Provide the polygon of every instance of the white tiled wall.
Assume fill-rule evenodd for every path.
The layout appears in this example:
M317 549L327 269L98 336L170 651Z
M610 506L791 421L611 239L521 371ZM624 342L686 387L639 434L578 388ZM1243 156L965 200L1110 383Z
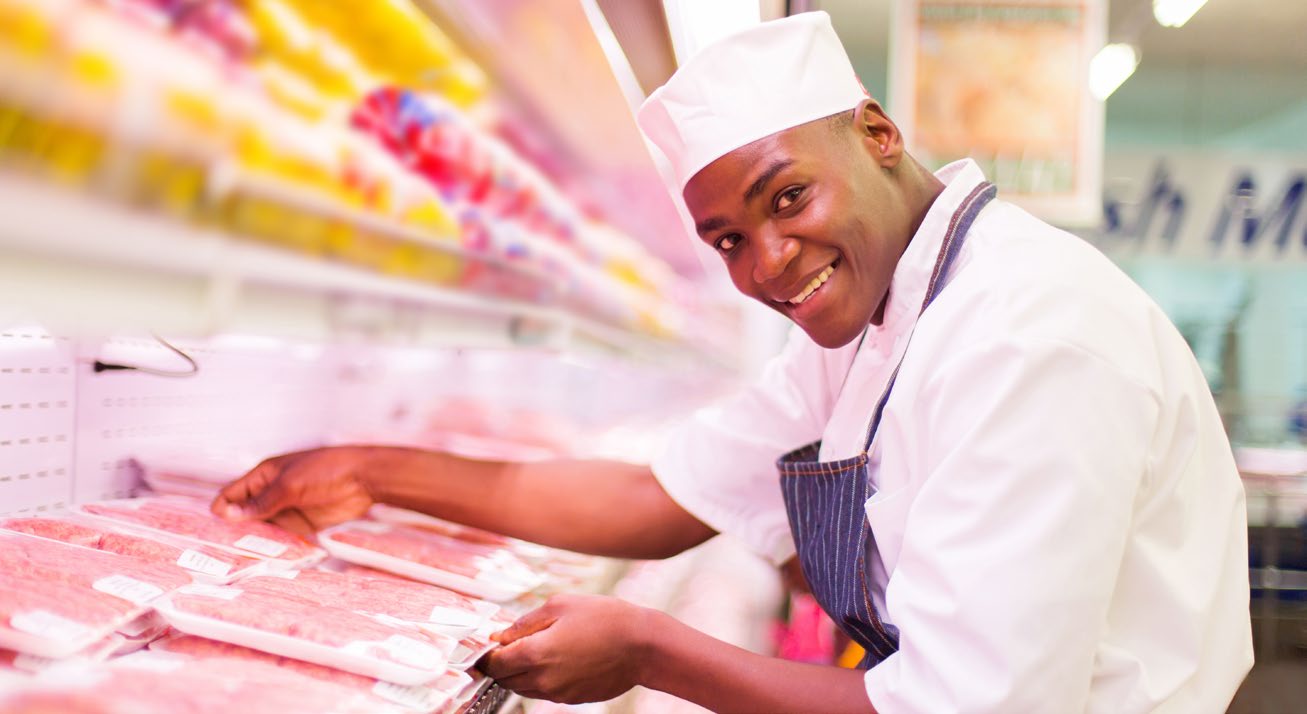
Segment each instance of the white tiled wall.
M58 338L33 325L0 325L0 512L32 512L62 506L71 498L74 469L75 405L74 346L70 340Z

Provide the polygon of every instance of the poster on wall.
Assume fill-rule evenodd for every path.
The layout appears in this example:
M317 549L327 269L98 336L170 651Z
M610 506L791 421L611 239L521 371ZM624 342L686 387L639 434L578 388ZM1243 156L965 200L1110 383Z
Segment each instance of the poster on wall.
M1059 226L1076 227L1094 226L1101 218L1101 184L1103 145L1103 105L1088 93L1088 62L1105 40L1105 0L897 0L890 64L889 111L898 122L913 154L933 170L960 158L973 158L1000 190L1000 196Z

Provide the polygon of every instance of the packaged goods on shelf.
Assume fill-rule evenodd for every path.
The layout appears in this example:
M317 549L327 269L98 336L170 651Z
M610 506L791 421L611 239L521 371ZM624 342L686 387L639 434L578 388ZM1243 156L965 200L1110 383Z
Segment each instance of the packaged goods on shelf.
M325 556L324 552L301 538L273 525L257 520L234 522L218 518L210 512L206 501L176 497L145 497L86 504L77 507L77 512L109 521L126 523L136 527L180 537L224 551L258 559L275 568L293 569L313 564Z
M369 510L369 518L379 522L408 526L476 545L498 547L506 549L534 568L542 578L538 591L556 592L589 587L605 573L605 561L601 558L552 548L449 521L425 514L382 504L376 504Z
M493 684L493 680L479 672L471 672L472 683L454 697L444 710L449 714L465 714L490 688Z
M30 674L40 672L52 667L63 666L72 662L97 662L104 661L114 656L137 650L137 646L127 647L125 637L117 633L111 633L99 641L72 656L60 659L43 657L6 649L0 649L0 671L12 671Z
M497 602L512 600L529 592L541 584L543 579L518 557L505 547L471 543L417 528L367 521L352 521L325 530L319 534L320 542L335 558L387 571Z
M20 533L0 532L0 646L34 655L55 658L65 657L83 650L148 612L150 603L192 580L182 569Z
M406 621L425 629L457 637L471 635L490 622L490 617L500 609L497 605L473 600L457 593L433 585L324 570L302 570L271 576L258 576L242 580L239 587L248 592L279 594L312 602L322 606L338 607L361 613Z
M82 0L0 0L0 126L0 165L190 222L224 234L410 281L518 303L557 307L620 329L684 340L681 280L632 239L582 215L572 201L514 150L467 117L487 91L482 73L411 3L398 1L345 7L308 0L256 0L202 3L182 14L153 2Z
M183 711L195 714L220 714L236 708L244 714L366 714L381 711L376 700L349 686L310 676L263 661L230 657L194 658L163 652L140 652L104 663L75 665L48 669L0 695L0 713L13 714L47 711L74 714L81 712L100 714L172 714Z
M111 525L102 520L70 514L47 517L15 518L0 520L0 529L30 534L158 563L174 565L185 570L196 580L215 583L226 583L243 576L262 571L266 561L198 543L190 542L155 532L138 531L126 526Z
M430 682L446 671L450 655L458 647L455 639L395 619L375 617L282 594L243 589L239 583L233 586L186 585L154 606L178 631L240 645L283 656L302 660L404 685L416 685Z
M401 711L433 712L440 710L454 698L473 686L473 677L462 672L448 671L428 685L407 687L295 659L283 657L227 643L174 632L150 644L150 650L175 653L199 659L226 658L260 661L316 679L326 681L352 689L380 711L398 707Z

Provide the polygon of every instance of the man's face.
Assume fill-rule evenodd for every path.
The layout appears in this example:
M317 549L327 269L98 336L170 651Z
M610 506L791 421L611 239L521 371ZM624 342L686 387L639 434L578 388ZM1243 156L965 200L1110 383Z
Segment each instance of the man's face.
M833 349L853 341L876 315L886 295L898 259L911 237L912 223L900 189L885 166L883 142L848 123L833 125L821 119L757 140L714 161L690 179L683 194L701 237L722 256L737 290L792 319L820 346Z

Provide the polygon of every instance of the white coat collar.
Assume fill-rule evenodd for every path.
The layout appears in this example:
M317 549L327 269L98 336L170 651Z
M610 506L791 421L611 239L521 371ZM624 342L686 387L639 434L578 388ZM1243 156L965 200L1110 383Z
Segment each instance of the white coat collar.
M919 314L944 235L955 212L974 188L986 178L974 160L964 159L945 165L935 175L945 186L928 211L923 221L899 260L892 278L886 310L882 325L870 325L868 337L877 343L890 344L901 335L911 330Z

